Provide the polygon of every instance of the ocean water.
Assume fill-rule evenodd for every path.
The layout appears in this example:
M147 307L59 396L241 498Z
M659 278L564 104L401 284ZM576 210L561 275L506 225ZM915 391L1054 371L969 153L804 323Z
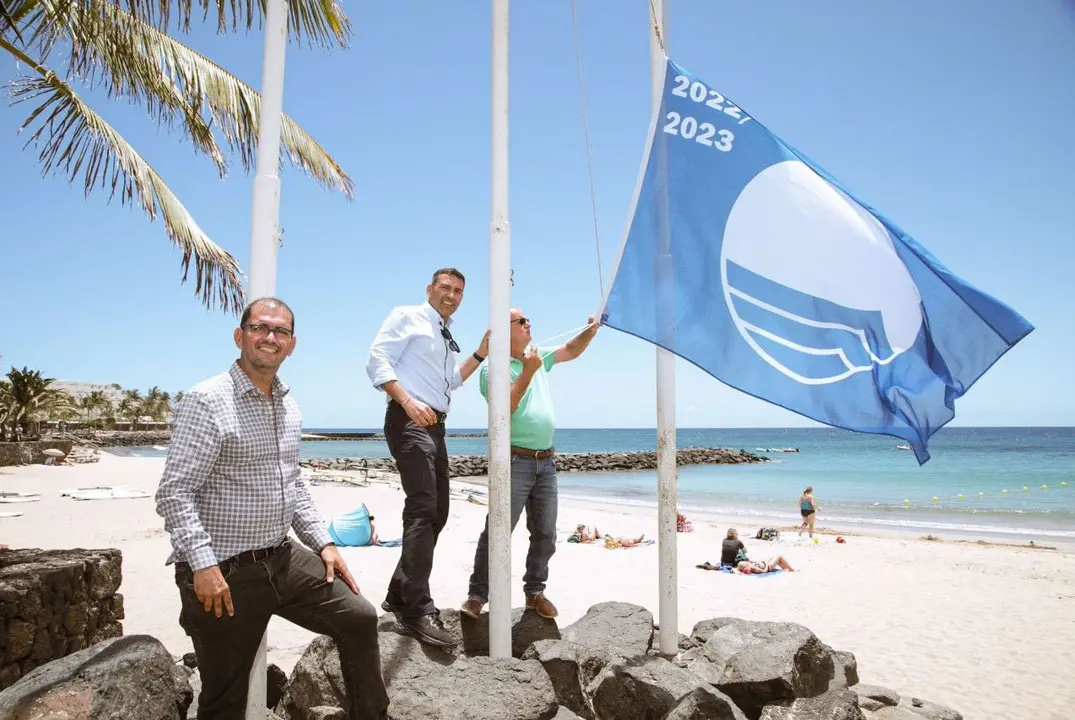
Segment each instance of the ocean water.
M817 525L850 530L877 526L926 532L984 534L1021 541L1032 538L1075 539L1075 428L944 428L930 442L931 461L919 467L912 452L897 449L900 440L827 428L791 429L684 429L677 430L677 447L706 446L745 449L771 458L773 462L746 466L680 466L678 497L683 512L744 515L799 522L797 499L805 486L812 485L820 507ZM656 506L656 471L599 473L560 473L561 494L566 497L592 497L627 505ZM631 451L656 449L654 429L558 429L555 442L559 452ZM306 458L383 457L390 455L383 441L303 442L302 456ZM448 453L461 455L486 454L486 438L448 437ZM130 455L164 455L162 451L145 448L128 448ZM762 452L758 449L796 447L799 453Z

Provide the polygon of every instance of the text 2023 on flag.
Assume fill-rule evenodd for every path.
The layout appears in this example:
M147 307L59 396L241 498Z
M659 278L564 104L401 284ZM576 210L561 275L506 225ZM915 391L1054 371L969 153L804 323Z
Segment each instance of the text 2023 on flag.
M602 322L670 350L732 387L832 426L901 438L912 446L920 463L928 461L927 439L954 416L954 403L990 366L1034 328L1020 314L952 274L898 226L857 199L830 176L704 82L668 60L661 107L654 120L630 224L602 313Z

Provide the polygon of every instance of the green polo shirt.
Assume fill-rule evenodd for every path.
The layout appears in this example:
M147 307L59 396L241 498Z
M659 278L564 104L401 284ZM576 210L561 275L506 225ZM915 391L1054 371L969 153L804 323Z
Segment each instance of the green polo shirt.
M538 348L544 362L534 374L524 394L510 420L510 439L512 445L534 450L544 450L552 447L555 424L555 418L551 394L547 380L547 374L555 364L555 349ZM488 365L483 365L480 371L479 388L482 395L488 399ZM522 371L522 362L512 357L510 364L510 382L513 383Z

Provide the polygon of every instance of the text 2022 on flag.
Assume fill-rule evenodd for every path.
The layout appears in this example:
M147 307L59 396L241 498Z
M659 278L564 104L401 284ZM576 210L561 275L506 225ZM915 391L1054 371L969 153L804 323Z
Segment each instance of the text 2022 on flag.
M920 464L928 460L927 439L954 417L954 404L989 367L1034 328L1015 311L954 275L890 220L857 199L830 176L704 82L668 60L661 106L654 119L629 227L602 312L603 323L666 348L734 388L834 427L901 438L912 446Z

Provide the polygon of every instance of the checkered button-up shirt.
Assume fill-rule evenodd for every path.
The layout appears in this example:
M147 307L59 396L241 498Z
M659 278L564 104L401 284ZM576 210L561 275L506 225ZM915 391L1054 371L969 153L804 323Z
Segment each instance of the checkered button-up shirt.
M166 464L156 496L157 512L163 517L174 548L167 562L186 561L194 571L206 568L244 551L272 546L283 541L292 527L301 541L316 552L332 542L307 488L300 477L298 462L302 417L286 383L274 378L271 398L258 390L236 362L226 373L204 381L185 394L177 410Z

